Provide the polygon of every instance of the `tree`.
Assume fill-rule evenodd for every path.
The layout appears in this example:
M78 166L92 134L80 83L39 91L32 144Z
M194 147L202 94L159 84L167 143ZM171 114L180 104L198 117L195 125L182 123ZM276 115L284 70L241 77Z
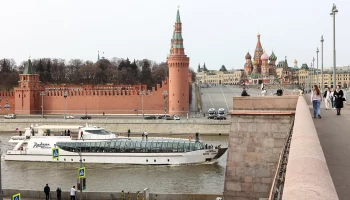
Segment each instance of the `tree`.
M156 84L160 83L168 77L168 66L166 62L162 62L162 63L156 65L152 67L152 75L153 83Z
M149 60L144 59L143 61L142 72L141 70L141 75L140 79L142 84L147 84L148 88L151 88L152 84L153 80L152 82L152 77L150 65L148 61Z
M226 65L222 65L222 66L219 71L226 72L227 72L227 70L225 66Z
M45 70L44 65L42 59L38 59L40 60L34 60L33 59L32 64L35 70L35 73L38 74L41 82L46 82L45 77Z

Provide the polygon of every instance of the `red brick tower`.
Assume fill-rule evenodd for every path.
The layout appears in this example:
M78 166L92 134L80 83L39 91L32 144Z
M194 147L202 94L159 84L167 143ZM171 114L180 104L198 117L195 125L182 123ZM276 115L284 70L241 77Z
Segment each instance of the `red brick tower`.
M35 101L40 100L40 91L42 91L41 85L40 84L39 75L35 74L30 58L25 66L24 72L20 76L19 87L15 88L15 113L18 114L32 114L39 110L41 109L36 107L41 103Z
M253 66L252 67L251 55L248 53L250 52L248 52L245 57L246 61L245 65L244 66L244 70L245 72L248 76L251 75Z
M189 67L189 57L185 55L183 43L182 32L182 23L181 23L179 10L177 10L177 15L174 30L173 37L171 41L171 47L170 54L167 59L169 70L169 115L175 114L181 116L187 115L189 111L189 83L188 79Z

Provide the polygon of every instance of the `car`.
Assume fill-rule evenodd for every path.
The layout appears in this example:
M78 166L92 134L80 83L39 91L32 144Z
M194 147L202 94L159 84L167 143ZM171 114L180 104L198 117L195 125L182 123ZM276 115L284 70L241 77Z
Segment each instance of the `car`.
M158 119L165 119L167 117L171 117L167 114L165 115L160 115L159 114Z
M86 116L81 116L80 119L91 119L91 116L85 115Z
M144 119L148 120L149 119L157 119L157 117L153 115L148 116L144 117Z
M66 116L63 118L68 119L74 119L74 116Z
M16 117L16 115L14 114L7 114L9 115L5 115L4 118L7 119L15 119Z
M226 117L221 115L220 115L218 116L217 116L213 119L220 120L226 120Z
M173 119L176 120L180 120L180 119L177 115L173 115Z

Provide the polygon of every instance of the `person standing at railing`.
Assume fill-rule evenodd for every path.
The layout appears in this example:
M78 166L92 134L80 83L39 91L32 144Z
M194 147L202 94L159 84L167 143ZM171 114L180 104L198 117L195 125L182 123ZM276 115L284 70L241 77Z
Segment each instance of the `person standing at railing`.
M314 118L317 118L315 117L321 118L320 111L320 105L322 100L322 96L319 89L317 85L314 85L313 88L311 96L311 101L313 104L313 110Z

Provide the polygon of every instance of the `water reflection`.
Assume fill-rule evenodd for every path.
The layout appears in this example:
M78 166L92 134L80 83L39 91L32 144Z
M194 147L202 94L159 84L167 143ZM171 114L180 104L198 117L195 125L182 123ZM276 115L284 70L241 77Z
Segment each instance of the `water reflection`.
M153 192L158 193L221 193L223 189L227 152L217 163L211 164L184 165L174 166L159 166L137 165L94 164L85 164L87 177L87 191L133 191L142 190L147 187ZM53 188L61 187L63 190L67 190L76 185L79 163L58 163L2 161L2 179L4 188L33 189L41 190L47 182ZM227 136L202 136L202 140L210 144L217 145L227 146ZM13 144L8 144L7 142L13 134L3 133L0 137L0 146L3 152L13 147ZM185 137L176 135L175 137Z

